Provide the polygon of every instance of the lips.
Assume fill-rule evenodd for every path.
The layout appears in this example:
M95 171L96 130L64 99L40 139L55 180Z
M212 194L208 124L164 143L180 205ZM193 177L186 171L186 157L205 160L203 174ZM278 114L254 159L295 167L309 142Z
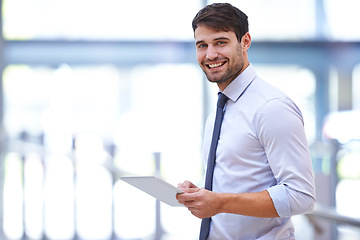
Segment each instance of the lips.
M210 69L217 68L223 66L225 64L225 60L224 62L220 62L208 64L205 65Z

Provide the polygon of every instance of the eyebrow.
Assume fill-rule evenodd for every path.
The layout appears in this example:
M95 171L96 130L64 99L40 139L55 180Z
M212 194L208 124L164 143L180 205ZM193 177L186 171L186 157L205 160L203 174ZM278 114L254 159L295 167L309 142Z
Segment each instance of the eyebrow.
M231 40L229 38L225 37L218 37L220 38L215 38L214 41L223 40Z
M204 43L204 41L200 40L201 41L196 41L195 45L197 46L199 44Z
M220 38L216 38L211 41L214 41L225 40L229 40L229 38L225 37L218 37ZM195 45L197 45L206 42L202 40L198 40L200 41L196 41Z

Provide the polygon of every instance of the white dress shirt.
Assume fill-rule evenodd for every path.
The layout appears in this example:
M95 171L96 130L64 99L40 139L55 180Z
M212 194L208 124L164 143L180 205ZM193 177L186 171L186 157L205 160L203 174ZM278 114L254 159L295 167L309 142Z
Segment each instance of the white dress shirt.
M273 240L280 239L294 239L294 228L291 221L291 215L306 213L312 210L315 200L315 193L311 159L305 134L302 115L295 103L282 92L257 76L252 64L229 84L223 92L229 99L226 104L217 151L213 182L213 192L238 193L268 191L278 214L279 218L262 218L222 213L212 217L209 239L223 240L230 239L238 240L265 239ZM205 128L203 151L205 163L207 161L215 117L215 111L213 111L208 118Z

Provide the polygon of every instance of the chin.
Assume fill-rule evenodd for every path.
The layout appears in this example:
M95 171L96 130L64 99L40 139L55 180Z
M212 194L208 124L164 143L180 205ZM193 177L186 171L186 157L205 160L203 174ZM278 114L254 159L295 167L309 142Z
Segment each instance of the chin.
M207 74L206 73L207 79L211 82L216 83L220 83L225 81L222 77L210 76Z

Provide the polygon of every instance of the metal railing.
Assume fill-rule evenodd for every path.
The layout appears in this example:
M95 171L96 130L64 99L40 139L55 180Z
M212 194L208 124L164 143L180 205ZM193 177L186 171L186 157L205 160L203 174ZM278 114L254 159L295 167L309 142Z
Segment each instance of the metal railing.
M338 224L345 225L349 225L353 226L358 227L360 228L360 218L356 218L348 216L338 213L335 209L318 204L316 204L314 209L315 210L308 214L306 214L310 217L322 218L323 219L334 222Z

